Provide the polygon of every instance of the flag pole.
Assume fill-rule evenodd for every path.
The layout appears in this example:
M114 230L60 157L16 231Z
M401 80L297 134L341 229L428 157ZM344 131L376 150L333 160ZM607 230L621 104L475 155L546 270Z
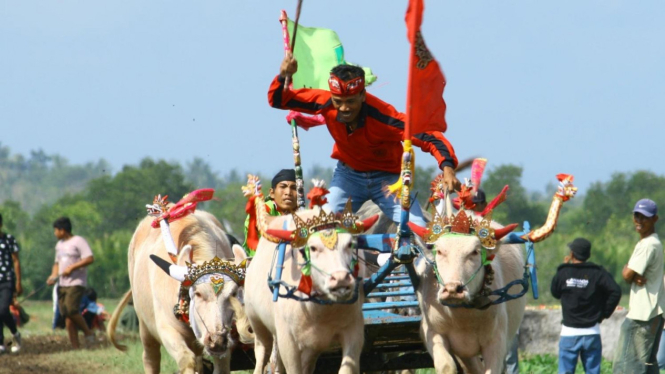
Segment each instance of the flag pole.
M298 3L296 11L296 18L294 24L294 28L293 35L291 41L291 53L293 53L295 48L295 43L297 31L299 23L299 19L300 17L302 4L303 0L298 0Z
M291 122L292 138L293 152L295 168L296 183L297 197L297 204L298 208L305 208L304 189L304 185L303 174L301 165L300 148L297 127L296 120L292 118Z
M298 208L305 208L304 189L304 183L301 162L299 141L297 127L295 119L291 119L291 124L293 155L294 159L296 180L297 200L297 204ZM293 44L289 44L289 34L287 25L288 21L288 18L285 10L281 10L280 21L282 26L285 54L286 56L293 51ZM297 15L293 38L291 43L295 43L295 35L297 28L297 24L301 8L302 0L299 0L297 11ZM288 88L290 77L287 75L285 82L285 90L289 89Z
M412 71L414 64L414 54L416 36L417 32L415 27L408 28L409 36L408 34L409 44L409 67L407 79L406 115L406 119L405 128L403 133L405 144L407 141L411 144L411 133L412 109L412 94L413 88L412 75ZM409 20L407 20L407 24L415 24L414 20L416 17L416 12L412 11L408 12ZM409 6L411 6L411 2L410 0Z
M298 3L296 11L296 17L294 25L294 30L292 38L289 44L289 35L287 25L288 19L286 15L286 11L284 10L281 11L280 22L282 24L283 34L285 49L285 54L288 58L289 51L292 55L294 51L297 31L302 4L302 0L298 0ZM285 78L284 91L288 90L291 83L291 76L287 75Z
M409 28L410 51L409 54L409 71L407 79L406 116L406 121L403 134L403 148L401 178L402 183L401 187L400 202L402 210L400 222L400 231L406 234L409 230L408 225L410 206L411 208L410 192L415 181L414 171L415 173L415 155L412 147L411 134L412 108L412 76L411 71L414 63L415 33L415 28ZM415 12L408 12L411 19L415 18Z

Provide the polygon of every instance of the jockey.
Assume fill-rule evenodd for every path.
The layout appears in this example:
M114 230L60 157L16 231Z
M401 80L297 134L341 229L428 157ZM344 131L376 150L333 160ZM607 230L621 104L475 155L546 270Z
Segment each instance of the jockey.
M265 204L266 210L270 216L278 216L292 213L297 207L297 200L296 179L294 169L283 169L274 176L271 183L271 188ZM260 234L255 226L250 231L250 216L249 213L246 219L244 232L245 236L243 247L250 257L254 255Z
M285 78L297 72L297 62L290 54L282 62L279 75L274 78L269 89L268 98L270 105L279 109L287 109L310 114L321 114L335 143L331 157L338 160L327 198L333 212L341 212L350 196L353 212L357 212L365 201L372 200L395 222L400 222L401 208L397 200L384 194L382 186L393 184L399 179L401 169L402 143L405 114L365 91L365 73L361 68L350 65L339 65L331 70L329 82L330 91L309 88L284 90ZM459 189L459 182L454 175L457 161L453 148L441 132L432 131L413 135L412 143L434 156L444 175L444 183L449 190ZM420 205L415 199L411 206L411 220L416 224L425 225Z

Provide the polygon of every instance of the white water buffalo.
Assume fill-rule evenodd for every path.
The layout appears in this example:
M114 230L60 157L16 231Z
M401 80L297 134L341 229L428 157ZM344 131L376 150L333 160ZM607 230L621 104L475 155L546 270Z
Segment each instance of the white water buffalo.
M485 278L486 268L482 266L483 250L489 259L494 255L491 265L494 275L489 289L494 290L504 287L512 281L523 278L524 255L522 246L497 243L494 249L483 249L480 237L472 234L443 234L430 244L425 257L419 257L416 262L416 269L421 281L416 291L422 313L421 335L433 360L437 373L457 373L453 355L461 359L468 371L472 373L490 373L497 374L502 372L508 345L521 323L526 303L525 297L490 306L485 309L458 307L450 307L442 304L466 304L484 307L489 299L481 294L489 279ZM493 223L492 227L497 229L497 240L515 226L499 231L500 226ZM523 289L519 286L512 286L509 293L516 294ZM425 230L420 230L419 235L425 236Z
M212 356L215 366L214 374L230 372L230 351L237 342L231 332L234 322L241 341L250 341L254 338L249 329L249 325L239 299L241 290L237 277L224 272L212 273L194 279L185 291L190 296L189 309L183 308L188 314L190 323L183 322L174 316L174 306L178 303L181 281L193 273L186 266L186 261L200 266L205 263L219 265L219 261L213 259L234 259L227 266L233 270L245 258L245 251L237 244L232 247L219 222L210 213L197 212L170 224L170 231L177 248L181 248L176 265L169 266L167 252L160 230L151 228L152 217L146 217L138 226L129 245L128 260L131 289L113 315L108 327L109 338L118 349L123 349L114 342L114 331L120 313L130 296L133 296L134 305L140 324L140 336L144 348L143 359L145 373L160 373L160 348L162 344L177 363L180 373L195 374L197 360L204 352ZM155 261L160 262L171 275L167 274L150 260L151 255L161 258Z
M306 243L311 259L312 293L322 300L335 301L333 305L323 305L309 301L299 301L280 297L277 302L273 301L267 278L272 269L273 279L275 274L273 259L277 244L266 239L264 235L259 242L256 254L247 270L245 309L255 335L256 374L262 374L275 340L278 350L280 373L285 369L288 374L312 373L319 355L334 343L341 344L343 356L340 373L358 373L360 355L363 343L362 287L353 276L356 251L352 235L329 227L309 235ZM288 245L286 252L282 276L284 282L291 285L298 285L301 278L301 265L306 261L301 250ZM293 216L274 217L268 224L268 229L282 229L285 222L290 230L296 230ZM303 220L320 217L317 209L296 213ZM290 232L282 231L281 235L272 230L268 230L269 234L288 239ZM358 289L358 300L349 304L338 303L352 300ZM378 217L374 217L361 226L367 227ZM286 292L282 286L281 293Z

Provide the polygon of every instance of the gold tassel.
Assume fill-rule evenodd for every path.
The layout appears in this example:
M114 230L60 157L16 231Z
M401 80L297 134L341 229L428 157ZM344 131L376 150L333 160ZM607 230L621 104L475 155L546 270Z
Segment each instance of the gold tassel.
M393 196L400 201L402 197L402 191L404 186L404 182L405 170L408 170L407 175L411 179L406 187L409 189L413 189L413 180L415 160L415 154L413 150L411 140L405 140L403 146L404 153L409 153L410 157L410 162L405 159L403 153L402 166L402 171L398 180L393 184L386 186L383 188L385 196Z

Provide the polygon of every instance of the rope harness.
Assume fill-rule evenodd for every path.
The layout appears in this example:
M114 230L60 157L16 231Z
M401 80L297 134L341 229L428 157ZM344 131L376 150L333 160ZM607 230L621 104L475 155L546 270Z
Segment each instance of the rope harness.
M336 301L321 299L315 292L304 297L296 295L296 292L304 293L297 286L291 285L282 280L277 281L273 280L273 272L275 268L275 262L278 251L274 250L268 278L268 282L271 292L278 285L286 290L284 293L279 293L279 297L290 299L303 302L313 302L321 305L344 304L354 304L358 299L360 282L362 284L362 279L358 277L358 250L354 240L353 245L354 253L350 262L347 266L347 270L351 273L356 280L352 298L344 301ZM312 263L309 244L305 244L305 246L300 248L290 248L293 250L298 250L304 258L304 262L298 264L302 273L302 277L310 277L313 269L324 275L331 277L332 275ZM346 229L334 228L335 234L349 234ZM309 236L322 235L319 231ZM284 246L284 243L279 244ZM295 259L296 256L291 256Z
M486 247L481 247L481 263L467 281L458 286L458 290L466 288L484 267L485 270L483 286L479 293L471 301L471 303L448 303L441 300L441 304L453 308L473 308L483 310L489 308L490 306L499 304L522 297L529 290L529 269L530 265L525 260L524 271L522 279L513 280L505 286L496 290L492 290L488 287L493 283L494 277L494 272L491 265L493 258L488 258ZM427 263L432 269L439 285L445 286L440 274L437 263L429 259L420 246L415 246ZM516 294L511 294L508 292L512 286L521 285L522 289ZM464 234L448 233L443 235L453 235L470 236ZM530 247L526 257L528 258L534 247ZM497 297L495 300L489 297ZM433 250L435 256L437 251Z

